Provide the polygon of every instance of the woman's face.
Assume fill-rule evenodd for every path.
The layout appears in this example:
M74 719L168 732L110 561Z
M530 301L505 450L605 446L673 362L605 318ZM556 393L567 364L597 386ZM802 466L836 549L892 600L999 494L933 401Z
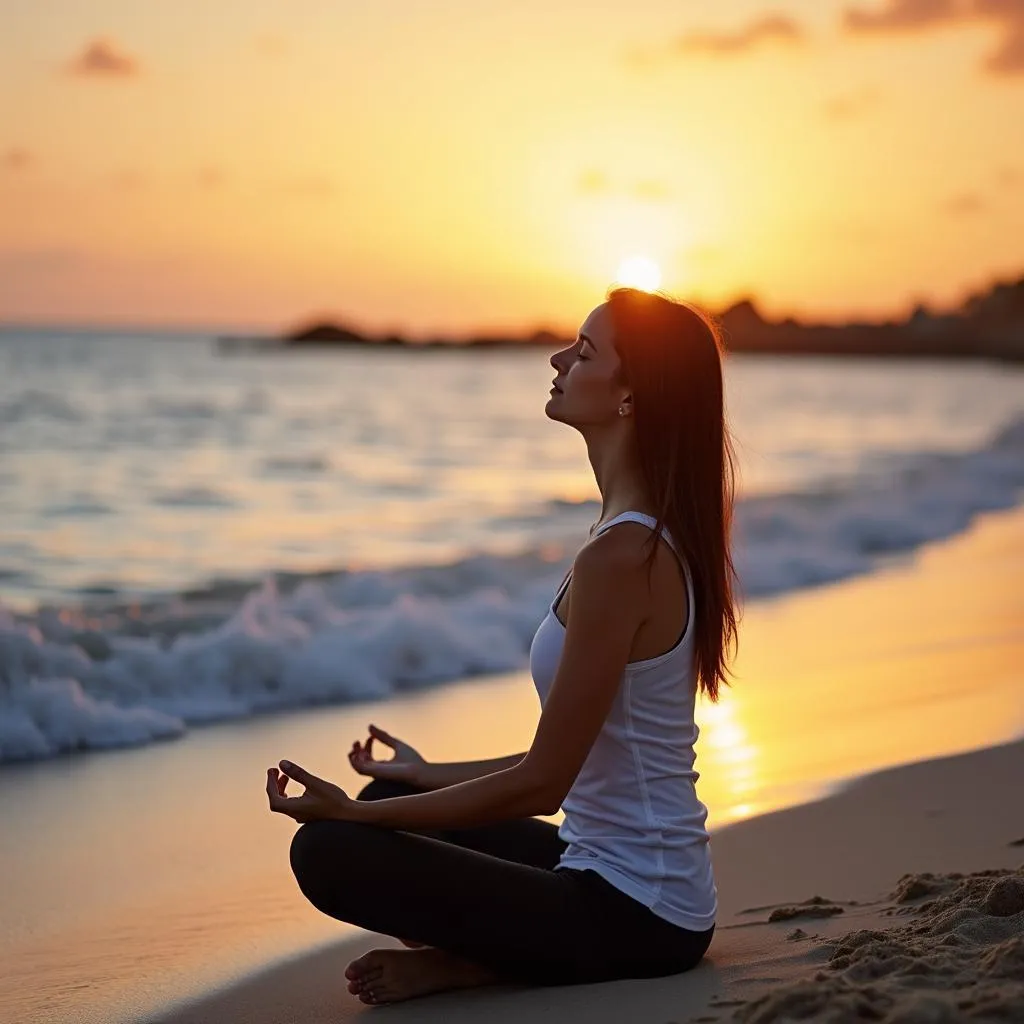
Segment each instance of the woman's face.
M619 412L620 406L632 410L632 400L628 389L618 377L620 361L612 340L612 326L605 303L594 309L585 321L574 344L555 353L549 361L557 373L545 411L550 418L578 427L623 419Z

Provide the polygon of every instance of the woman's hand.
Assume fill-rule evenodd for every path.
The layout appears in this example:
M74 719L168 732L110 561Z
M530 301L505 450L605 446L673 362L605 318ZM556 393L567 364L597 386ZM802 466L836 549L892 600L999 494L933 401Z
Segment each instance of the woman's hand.
M268 768L266 789L271 811L289 816L301 823L328 819L347 820L353 817L352 808L357 802L350 799L340 787L321 779L289 761L280 761L280 768ZM293 779L305 787L305 792L299 796L290 797L286 795L288 779Z
M364 746L355 741L349 755L350 764L357 773L373 778L388 779L416 784L421 769L428 763L414 748L371 724L369 728L370 735ZM372 744L375 739L395 751L395 756L389 760L374 760L372 753Z

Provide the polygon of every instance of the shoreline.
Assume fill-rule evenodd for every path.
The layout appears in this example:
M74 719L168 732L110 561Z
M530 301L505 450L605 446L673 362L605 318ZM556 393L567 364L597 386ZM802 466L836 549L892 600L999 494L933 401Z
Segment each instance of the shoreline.
M719 921L710 951L697 969L673 977L548 988L499 986L435 995L398 1004L389 1011L417 1024L451 1021L575 1020L618 1021L626 1014L641 1021L681 1020L729 1009L754 999L785 1001L787 990L826 965L831 941L861 930L882 931L907 925L907 912L923 902L898 898L897 891L911 882L926 896L938 891L944 874L1024 869L1024 820L1014 779L1024 778L1024 738L1006 744L878 771L850 783L841 793L729 825L711 835L720 894ZM342 973L346 962L372 948L402 948L395 939L365 932L255 973L242 981L147 1018L145 1024L198 1024L211 1020L269 1024L325 1024L353 1019L380 1008L366 1006L346 992ZM1015 917L1003 915L1024 937L1024 902ZM1009 997L1024 1001L1024 984ZM823 903L834 912L825 917L816 907ZM1017 809L1015 822L1005 814Z

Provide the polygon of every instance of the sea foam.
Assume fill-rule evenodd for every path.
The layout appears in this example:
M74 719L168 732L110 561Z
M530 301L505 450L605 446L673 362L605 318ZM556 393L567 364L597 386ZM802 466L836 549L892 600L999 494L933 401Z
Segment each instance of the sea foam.
M32 615L17 615L0 607L0 763L90 749L142 744L183 734L190 725L301 706L383 699L394 693L467 677L525 668L532 636L582 537L567 546L565 521L597 518L598 506L551 502L536 515L537 547L516 555L477 554L451 564L271 577L250 588L235 584L172 599L141 611L127 607L43 609ZM872 570L882 558L961 532L979 512L1015 506L1024 491L1024 420L1019 418L978 451L959 454L918 453L880 473L809 492L751 496L737 504L735 557L745 599L837 580Z

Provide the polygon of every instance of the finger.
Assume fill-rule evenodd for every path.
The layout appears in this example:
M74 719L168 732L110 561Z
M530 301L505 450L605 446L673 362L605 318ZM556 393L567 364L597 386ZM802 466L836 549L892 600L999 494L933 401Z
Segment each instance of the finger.
M389 734L383 730L372 724L369 725L371 737L376 738L388 746L393 748L395 744L394 738Z
M280 795L278 791L278 770L274 768L267 769L267 778L266 789L271 810L277 810L276 805Z
M277 779L277 792L282 797L286 795L286 789L288 781L288 775L280 774Z
M308 788L315 789L319 789L326 785L325 781L316 776L297 765L292 762L282 760L280 763L280 768L286 775Z

